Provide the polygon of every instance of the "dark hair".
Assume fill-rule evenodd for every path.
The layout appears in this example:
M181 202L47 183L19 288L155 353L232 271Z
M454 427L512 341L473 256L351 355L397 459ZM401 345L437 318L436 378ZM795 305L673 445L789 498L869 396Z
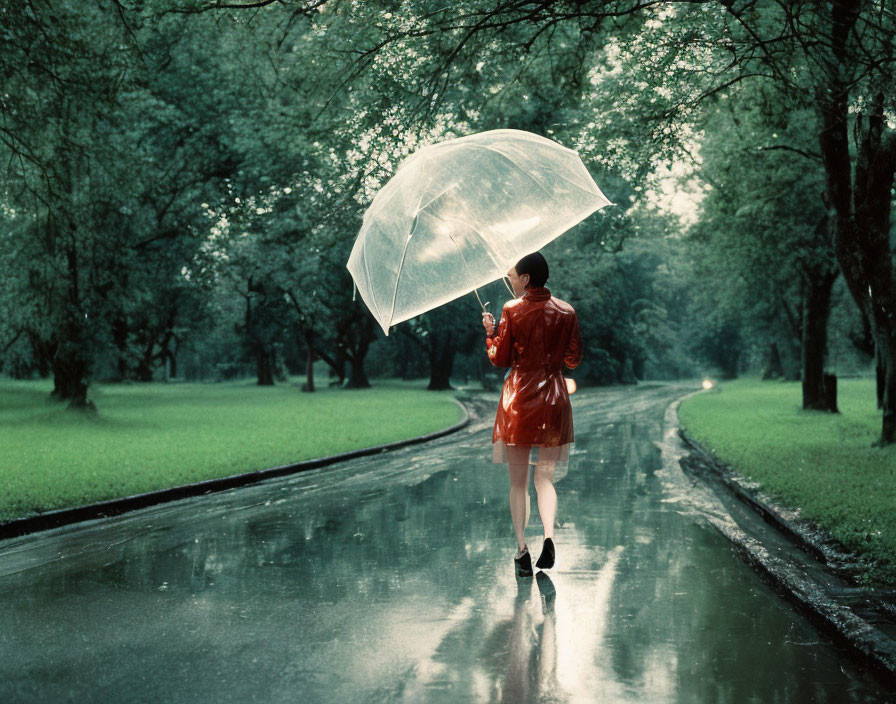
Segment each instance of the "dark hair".
M518 276L528 273L530 286L537 287L544 286L549 276L549 271L547 262L540 252L536 252L525 256L516 264L515 268Z

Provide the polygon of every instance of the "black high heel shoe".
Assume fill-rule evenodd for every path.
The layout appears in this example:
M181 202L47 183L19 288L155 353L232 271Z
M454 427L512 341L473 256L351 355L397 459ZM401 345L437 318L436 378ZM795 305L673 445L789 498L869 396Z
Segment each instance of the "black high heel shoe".
M545 538L541 555L538 559L535 566L541 569L549 569L554 565L555 557L555 550L553 542L551 538Z
M520 557L515 557L514 560L516 568L516 577L529 577L533 576L533 570L531 561L531 557L528 551L528 547L526 550Z

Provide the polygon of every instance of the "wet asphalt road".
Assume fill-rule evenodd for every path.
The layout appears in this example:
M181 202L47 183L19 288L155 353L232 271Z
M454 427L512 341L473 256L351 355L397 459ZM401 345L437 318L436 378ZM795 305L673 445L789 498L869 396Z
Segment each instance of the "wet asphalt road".
M668 403L698 388L695 383L587 390L573 396L576 445L568 475L558 483L557 565L537 578L516 579L512 560L516 547L509 515L507 469L490 464L490 432L496 393L479 422L460 433L429 443L242 488L0 542L0 701L5 702L633 702L882 702L889 696L742 563L710 520L725 511L709 492L684 475L663 449L673 436L663 424ZM532 486L532 514L526 536L536 558L541 548L541 530Z

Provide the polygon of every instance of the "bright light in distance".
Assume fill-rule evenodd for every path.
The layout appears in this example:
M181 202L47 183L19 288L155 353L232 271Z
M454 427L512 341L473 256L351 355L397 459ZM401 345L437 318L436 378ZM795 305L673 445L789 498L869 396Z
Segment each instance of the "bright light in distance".
M712 381L708 379L704 379L702 383L703 388L705 389L709 389L713 387L713 383Z
M575 380L571 378L565 378L566 385L568 393L572 394L576 392L577 386Z

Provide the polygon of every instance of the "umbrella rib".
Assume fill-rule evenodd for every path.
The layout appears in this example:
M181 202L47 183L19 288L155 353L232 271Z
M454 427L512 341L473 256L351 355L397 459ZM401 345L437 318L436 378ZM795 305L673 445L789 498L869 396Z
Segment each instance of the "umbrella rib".
M480 239L485 250L495 267L499 269L503 268L498 262L494 253L487 239L478 229L468 222L457 218L465 225ZM449 232L449 236L460 253L460 247L454 239ZM514 293L513 290L507 285L506 281L504 283L513 297ZM461 251L461 256L465 266L466 266L466 261ZM467 267L467 271L471 273L469 269L469 267ZM503 275L501 275L502 279L503 280Z
M487 239L477 228L468 222L459 218L457 219L468 227L480 239L487 254L497 268L503 268L497 261L496 256Z
M419 211L415 218L413 226L405 242L395 279L395 288L393 292L393 296L390 313L389 321L390 325L392 320L394 317L394 310L397 297L397 292L400 281L400 278L409 244L416 229L419 222ZM418 207L420 202L422 198L418 202Z
M418 202L417 211L420 211L425 209L434 202L440 198L451 189L456 187L457 183L453 183L447 187L440 192L424 205L420 206L420 202L422 202L422 195Z
M363 245L361 254L363 258L364 268L367 278L367 282L371 282L371 278L368 263L368 259L366 253L366 240ZM378 319L380 315L378 304L375 296L371 291L371 297L373 300L374 307L376 308L376 315Z
M465 257L461 248L458 244L454 237L449 232L448 235L460 255L462 261L471 279L473 278L473 274L468 265ZM478 293L477 291L476 295L478 300L479 298ZM481 306L482 305L481 300L479 300ZM482 306L484 311L486 309ZM474 291L477 289L474 287Z

